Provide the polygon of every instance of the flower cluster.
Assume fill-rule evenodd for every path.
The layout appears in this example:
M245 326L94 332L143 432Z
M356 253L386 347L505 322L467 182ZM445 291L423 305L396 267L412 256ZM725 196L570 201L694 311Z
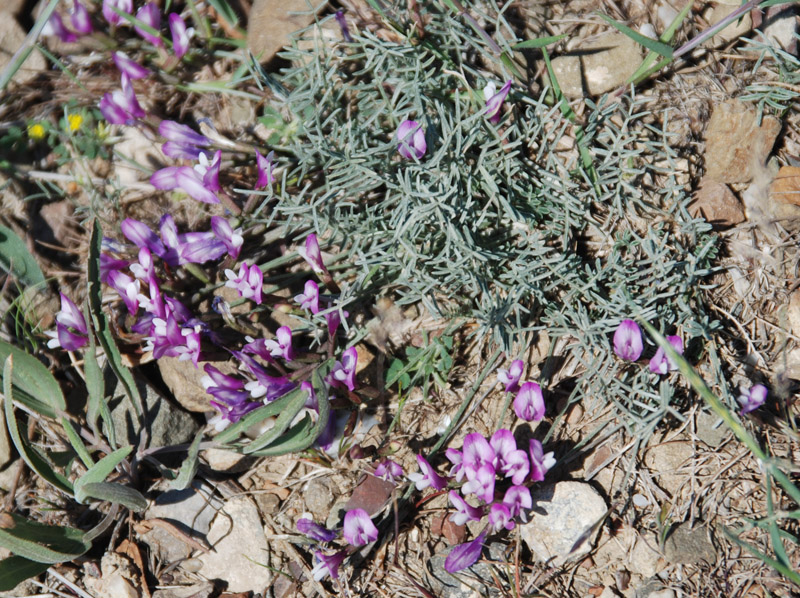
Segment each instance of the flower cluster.
M318 581L329 576L334 579L338 579L340 565L350 552L348 548L341 549L331 554L326 554L322 545L333 542L339 535L338 531L330 530L312 520L311 515L305 514L297 522L297 530L318 545L318 549L314 552L316 563L312 571L314 579ZM357 508L348 511L345 516L341 533L345 542L352 547L360 547L375 541L378 536L378 531L365 509Z
M445 455L452 465L447 477L439 475L425 458L418 454L417 459L421 472L408 475L419 491L430 486L436 490L443 490L453 483L461 483L460 489L450 489L448 496L456 512L449 518L458 525L487 518L488 528L475 540L453 549L445 562L446 571L454 572L470 566L479 558L483 541L488 531L496 532L513 529L517 520L527 521L527 509L532 508L532 498L527 483L543 481L546 472L556 464L552 452L544 453L541 443L535 439L530 439L527 451L519 449L511 430L500 429L488 439L477 433L468 434L464 439L462 450L447 449ZM476 504L470 504L466 499L471 497Z

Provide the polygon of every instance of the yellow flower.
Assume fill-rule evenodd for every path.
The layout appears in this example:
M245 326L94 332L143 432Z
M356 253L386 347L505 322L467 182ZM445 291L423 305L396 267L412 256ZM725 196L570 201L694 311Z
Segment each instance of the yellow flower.
M28 126L27 130L29 138L34 141L39 141L45 138L46 132L45 128L42 124L38 123L33 123Z
M73 132L79 129L83 121L82 115L78 114L73 114L68 116L69 129Z

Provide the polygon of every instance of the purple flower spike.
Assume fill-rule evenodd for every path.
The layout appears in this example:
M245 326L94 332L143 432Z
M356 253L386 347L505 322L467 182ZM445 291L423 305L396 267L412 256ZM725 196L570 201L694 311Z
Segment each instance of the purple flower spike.
M145 78L151 74L149 70L133 60L129 58L122 51L115 51L112 55L115 64L120 72L127 75L132 80L136 80Z
M312 314L316 314L320 312L319 301L319 286L313 280L308 280L304 286L304 293L294 297L294 300L300 304L301 309L306 309L310 310Z
M496 533L503 529L512 530L515 526L515 524L511 517L509 507L500 503L495 503L490 506L488 518L489 523L492 529Z
M545 411L545 406L541 388L536 382L526 382L521 387L514 400L513 405L514 410L517 416L526 421L539 421L544 417Z
M40 33L45 36L56 35L62 42L69 43L77 41L77 36L66 28L59 13L53 12Z
M498 93L495 90L495 86L493 82L488 83L484 89L484 95L486 103L486 107L485 114L491 123L497 124L501 117L501 109L504 102L509 93L512 82L512 80L508 80Z
M297 522L296 526L299 532L305 535L310 539L317 542L329 542L336 538L336 532L332 531L313 521L310 516L304 515Z
M523 509L529 509L533 506L530 491L527 487L519 485L509 487L503 499L502 504L508 507L511 518L518 516L524 521L526 521L526 515Z
M656 353L649 363L649 368L651 372L662 375L666 374L670 371L677 369L677 364L667 357L663 348L659 347ZM668 341L679 355L683 355L683 342L680 336L667 336Z
M485 464L480 466L472 476L470 476L470 469L467 470L467 474L468 482L462 486L462 492L466 494L474 494L480 499L487 503L491 503L494 499L495 478L496 474L494 467L490 464Z
M225 274L228 279L225 286L236 289L239 293L241 297L252 300L259 306L262 302L263 273L258 266L254 264L250 266L245 262L240 267L238 275L229 269L225 269Z
M93 28L90 14L84 5L78 0L74 0L74 5L71 17L71 22L74 29L79 35L86 35L92 33Z
M220 216L213 216L211 219L211 226L213 231L217 238L224 244L229 255L234 260L238 258L241 248L243 244L242 229L240 228L233 230L228 221Z
M312 268L317 275L321 275L327 273L327 270L323 262L317 236L312 233L306 239L304 248L298 248L298 253Z
M508 369L497 369L497 379L504 384L506 392L517 392L519 389L519 382L523 374L524 362L521 360L514 360Z
M478 537L471 541L457 546L452 549L445 561L445 570L450 573L455 573L472 566L479 560L487 533L485 529Z
M479 508L469 505L457 491L451 490L449 494L450 501L457 510L449 519L457 525L463 525L468 521L479 521L483 516L483 510Z
M49 335L53 337L48 343L48 348L53 348L60 347L68 351L73 351L79 349L88 343L88 328L85 320L79 308L64 294L60 292L61 302L61 308L56 317L56 333L50 332Z
M768 390L764 385L756 384L749 389L740 388L740 395L737 399L741 406L740 413L743 415L751 412L763 405L768 394Z
M203 147L209 146L211 142L207 137L195 131L187 125L163 119L159 125L159 134L169 141L184 145L193 145Z
M265 340L264 346L272 357L280 357L290 363L295 357L292 346L292 330L287 326L281 326L276 332L276 339Z
M494 450L497 456L497 469L508 477L512 477L513 484L522 484L529 473L529 464L527 454L522 450L518 450L512 433L508 430L504 429L500 429L495 432L490 441L490 444Z
M396 479L402 477L403 473L402 466L388 458L384 458L376 467L374 473L375 477L383 479L394 484Z
M351 510L347 512L344 519L343 534L345 540L353 546L361 546L377 540L378 535L378 531L368 514L365 510L360 508Z
M349 29L342 10L338 10L335 14L335 18L340 28L343 37L345 41L349 43L354 41L350 34Z
M255 187L257 189L263 189L270 185L274 182L274 177L272 173L273 165L274 152L269 153L266 158L259 152L256 152L258 177Z
M315 551L315 558L319 561L312 570L312 576L317 582L328 576L334 579L338 579L338 571L341 564L347 555L347 551L340 551L332 555L326 555L320 551Z
M150 177L150 183L159 190L168 190L179 189L194 199L201 202L211 204L221 203L219 198L210 190L205 186L202 176L192 168L188 166L170 166L157 171Z
M193 29L187 29L185 22L177 13L171 13L168 18L173 44L173 50L177 58L182 58L188 50L191 36Z
M153 2L149 2L140 8L136 15L137 19L156 31L160 30L161 18L158 6ZM163 47L163 41L159 34L154 35L144 29L135 26L134 28L139 35L144 39L150 42L157 47Z
M407 475L408 479L414 482L417 490L422 490L430 486L437 491L442 490L447 487L447 480L435 472L432 467L426 459L420 455L417 455L417 461L422 473L414 473Z
M620 323L615 332L613 339L614 353L622 360L636 362L642 354L643 348L642 336L640 328L636 322L630 319L625 319Z
M354 391L356 383L355 378L358 355L355 347L351 347L343 352L341 361L336 361L328 377L328 381L331 386L340 387L345 386L350 392Z
M129 14L132 12L133 6L133 0L103 0L102 7L102 14L109 24L116 26L123 21L122 17L115 12L112 7L114 7L123 12Z
M399 126L396 134L396 138L398 145L398 151L403 158L419 160L426 153L427 147L425 136L425 132L417 121L409 120L405 120Z
M555 465L556 461L552 452L544 454L541 442L535 439L531 439L529 445L531 476L531 481L540 481L544 480L545 474Z

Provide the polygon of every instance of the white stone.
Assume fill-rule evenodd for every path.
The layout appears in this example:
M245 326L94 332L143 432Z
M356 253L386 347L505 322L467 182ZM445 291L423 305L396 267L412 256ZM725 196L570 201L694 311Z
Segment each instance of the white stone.
M521 537L537 559L557 567L569 560L581 557L590 552L592 543L600 526L597 525L606 514L607 506L602 496L589 484L572 481L566 481L535 488L532 493L533 507L531 514L531 521L521 526Z

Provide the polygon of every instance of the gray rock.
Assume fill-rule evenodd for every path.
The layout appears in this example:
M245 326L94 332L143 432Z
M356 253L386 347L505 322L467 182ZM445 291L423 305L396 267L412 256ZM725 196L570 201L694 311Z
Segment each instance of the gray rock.
M659 486L674 498L687 478L687 474L680 470L690 464L694 454L694 448L689 441L673 441L658 444L648 449L644 456L644 464L650 470Z
M448 553L435 555L427 562L426 577L428 582L435 595L440 598L472 598L489 594L486 584L491 582L492 577L490 565L480 561L471 567L452 575L445 570L444 566ZM504 551L505 545L499 542L493 542L484 548L482 556L495 561L505 561Z
M260 61L265 62L271 60L274 55L289 43L291 34L311 24L315 17L315 9L320 10L327 2L313 2L309 0L255 0L250 11L247 30L247 47Z
M208 598L215 594L216 590L213 584L209 582L204 582L188 586L157 590L152 594L152 598Z
M311 512L318 521L325 520L331 512L331 507L334 502L334 495L327 481L318 478L312 480L307 483L303 491L303 496L307 511Z
M0 47L0 72L4 71L11 62L14 55L21 47L26 37L26 33L11 14L5 8L13 8L13 6L5 7L0 12ZM33 50L11 80L18 84L22 84L46 69L47 65L43 56L40 52Z
M639 66L642 59L641 47L631 39L619 33L611 33L601 36L591 43L576 49L565 55L554 59L552 64L555 75L564 95L570 98L582 97L586 95L596 96L613 90L623 85Z
M796 6L786 6L779 5L768 8L761 26L764 36L774 45L790 53L797 54L797 40L795 36L797 29L796 17L797 15L797 10Z
M728 435L728 428L722 421L719 416L701 409L697 415L696 420L696 436L709 447L716 448L723 442Z
M195 480L191 487L181 491L171 490L161 493L145 513L144 520L162 519L187 536L204 541L217 510L223 505L211 488ZM142 535L142 539L162 563L169 563L189 557L193 550L191 546L162 527L154 526L152 530Z
M565 481L538 487L532 492L533 506L531 513L531 520L520 528L521 537L537 559L557 567L568 561L588 554L600 527L597 525L606 514L607 508L604 498L589 484L572 481Z
M224 473L240 473L249 469L255 462L256 458L243 455L232 450L211 448L203 451L199 454L211 470Z
M691 528L688 522L676 526L670 533L666 540L664 547L665 556L669 562L677 564L698 564L703 562L712 565L716 562L716 552L710 539L708 530L704 527Z
M206 539L213 547L211 552L197 557L203 565L198 573L208 580L218 579L227 583L227 591L231 593L252 591L262 593L272 580L271 571L259 563L268 563L268 546L256 505L247 496L234 496L227 501L215 518Z
M196 433L199 427L191 415L168 401L148 385L140 384L139 391L145 403L145 415L144 420L149 432L148 446L153 447L170 446L190 442ZM117 442L137 445L139 441L140 426L136 412L129 398L119 383L109 404Z
M209 403L210 396L205 390L201 382L202 378L206 375L204 369L196 368L190 361L181 361L173 357L162 357L156 361L162 378L172 394L180 405L189 411L202 413L213 411L213 407ZM216 363L213 365L225 374L232 374L235 368Z
M706 45L713 47L725 44L738 39L747 34L752 28L752 21L749 12L747 12L711 38L711 39ZM715 25L739 8L738 5L718 3L711 9L708 19L709 26Z

